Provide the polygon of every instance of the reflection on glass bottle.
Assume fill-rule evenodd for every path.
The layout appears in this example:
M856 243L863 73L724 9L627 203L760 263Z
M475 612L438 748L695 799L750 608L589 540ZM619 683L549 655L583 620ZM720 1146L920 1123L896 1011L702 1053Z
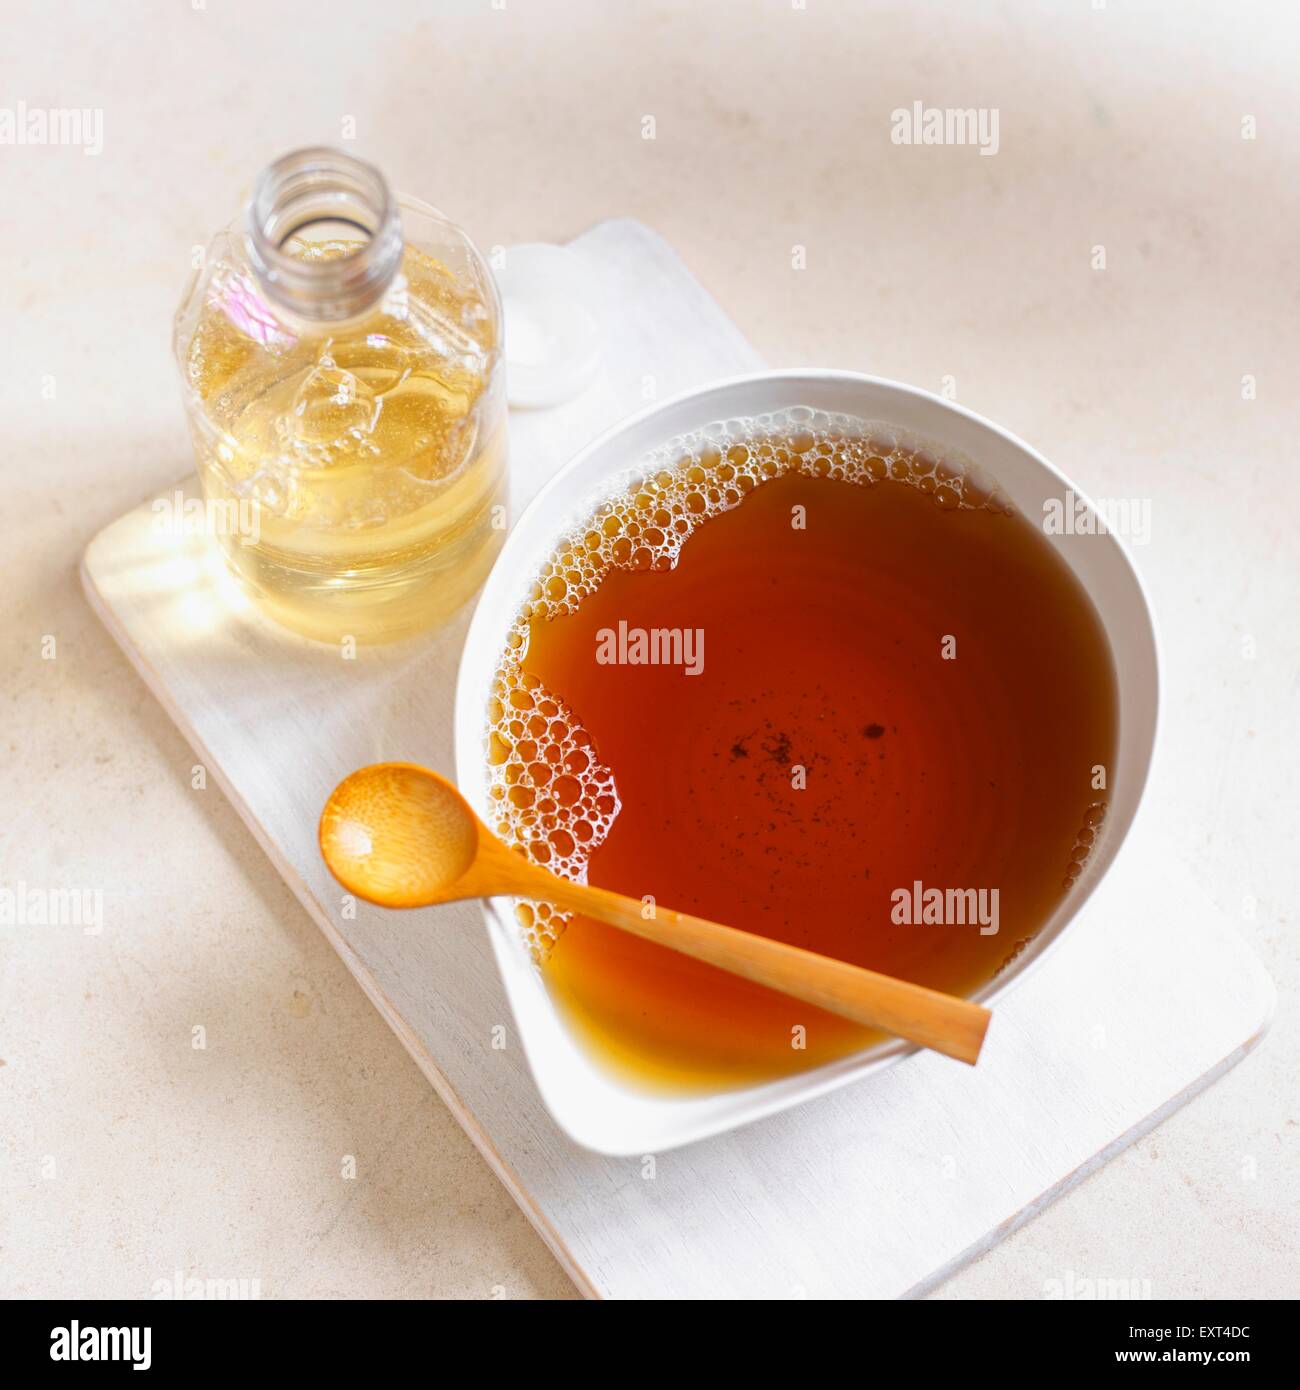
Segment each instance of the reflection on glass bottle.
M289 627L322 640L382 641L403 637L452 614L481 584L504 536L506 497L506 415L500 308L490 272L468 236L427 205L393 197L376 169L334 150L312 148L284 157L260 176L243 221L214 238L176 316L174 343L205 496L255 521L250 534L219 533L229 563L268 612Z

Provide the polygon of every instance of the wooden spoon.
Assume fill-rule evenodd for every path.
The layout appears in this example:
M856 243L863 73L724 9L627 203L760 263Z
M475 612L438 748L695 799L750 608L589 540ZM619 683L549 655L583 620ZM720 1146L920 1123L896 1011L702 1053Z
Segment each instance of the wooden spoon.
M420 765L393 762L364 767L340 782L326 803L318 829L321 852L330 871L350 893L387 908L416 908L470 898L510 895L539 899L604 922L865 1025L881 1029L971 1064L977 1060L990 1017L989 1010L967 1001L780 942L657 906L648 920L642 901L561 878L506 845L480 821L458 790L444 778Z

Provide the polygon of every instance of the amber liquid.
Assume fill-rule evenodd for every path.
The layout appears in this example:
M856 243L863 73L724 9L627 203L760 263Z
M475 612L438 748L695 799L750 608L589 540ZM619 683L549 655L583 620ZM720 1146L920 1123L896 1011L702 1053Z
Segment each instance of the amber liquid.
M590 737L592 754L613 772L621 807L588 865L588 881L959 995L977 990L1030 940L1069 891L1105 814L1095 768L1110 770L1116 745L1117 699L1112 659L1096 612L1074 577L1028 520L1001 509L944 509L917 487L887 480L871 486L791 473L759 484L735 506L696 528L671 569L612 569L570 614L531 620L523 677L564 702ZM559 934L543 965L549 985L579 1033L608 1068L652 1087L706 1088L769 1078L834 1060L880 1039L856 1025L594 921L576 918ZM624 622L631 629L703 630L703 671L691 677L680 665L602 664L599 633ZM998 890L997 933L981 933L980 924L898 923L895 890L922 887Z

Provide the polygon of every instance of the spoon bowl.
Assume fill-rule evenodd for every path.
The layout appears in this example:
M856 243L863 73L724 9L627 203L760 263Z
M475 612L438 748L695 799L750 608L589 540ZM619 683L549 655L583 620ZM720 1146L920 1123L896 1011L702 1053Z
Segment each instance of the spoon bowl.
M480 822L458 791L450 783L416 764L392 762L359 769L341 782L328 799L320 821L319 838L322 853L332 873L348 891L365 900L388 908L414 908L455 899L454 887L472 866L478 849Z

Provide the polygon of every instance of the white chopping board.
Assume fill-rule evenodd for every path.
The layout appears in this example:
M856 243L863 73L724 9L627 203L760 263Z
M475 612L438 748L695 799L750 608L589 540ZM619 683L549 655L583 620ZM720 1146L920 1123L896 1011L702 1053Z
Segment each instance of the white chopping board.
M1053 956L1000 1004L978 1070L920 1053L881 1074L729 1135L644 1160L596 1157L567 1141L542 1108L517 1041L476 904L397 915L358 905L354 919L341 916L339 891L318 857L315 836L319 807L340 777L363 763L401 757L452 772L451 698L467 615L437 634L397 648L359 649L355 660L282 632L241 601L208 538L158 534L149 501L105 529L86 550L82 574L91 603L332 944L584 1294L620 1298L895 1297L921 1293L1022 1223L1238 1061L1261 1037L1272 1011L1273 987L1259 963L1143 818L1077 926ZM635 221L610 221L572 243L586 257L608 317L603 375L581 398L558 408L511 415L511 461L515 511L596 432L659 398L765 364L663 241ZM497 1026L507 1029L504 1051L492 1046Z

